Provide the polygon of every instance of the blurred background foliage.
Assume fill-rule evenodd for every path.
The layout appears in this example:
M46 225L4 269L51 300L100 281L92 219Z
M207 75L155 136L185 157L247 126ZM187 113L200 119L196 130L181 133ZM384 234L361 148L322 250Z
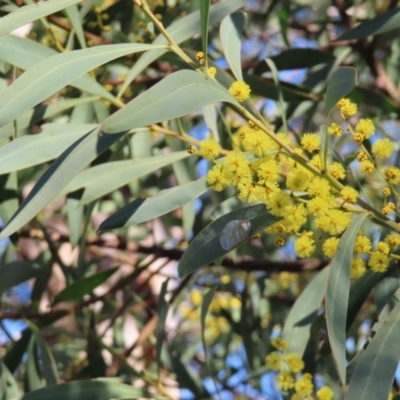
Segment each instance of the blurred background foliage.
M280 399L282 395L274 385L275 373L266 368L266 356L273 350L269 340L282 334L283 326L294 303L317 273L330 263L322 254L311 260L296 260L292 241L277 249L274 235L261 234L216 262L181 280L177 274L177 265L189 241L214 219L241 206L231 192L208 192L185 206L151 221L98 234L97 230L104 219L138 197L146 197L203 176L208 168L206 160L183 156L140 171L126 185L103 193L83 206L80 202L84 188L68 191L44 208L36 218L2 243L0 274L1 309L0 314L0 399L43 398L34 391L48 386L50 398L70 398L55 383L75 382L68 393L75 398ZM397 1L304 0L286 1L248 0L244 7L247 17L242 40L242 64L244 79L251 87L256 108L280 132L287 126L295 136L305 132L318 132L325 122L324 97L329 75L339 66L353 66L358 72L358 84L348 97L357 104L362 115L373 119L380 136L399 141L398 117L400 102L400 42L397 34L400 11ZM78 12L63 10L36 20L24 29L0 38L0 84L2 90L32 64L29 54L48 49L48 54L112 43L152 43L159 33L132 0L86 0L78 4ZM7 222L52 160L83 133L83 124L99 124L119 106L110 99L69 86L49 98L30 115L0 129L0 146L9 145L11 140L47 133L51 139L64 126L72 126L76 137L71 141L50 140L12 153L0 150L0 159L8 163L0 172L0 217ZM198 112L166 124L139 129L94 160L92 166L119 160L164 156L172 150L185 151L188 145L163 134L163 129L183 130L196 139L203 139L212 128L204 112ZM126 78L141 55L133 54L105 64L90 72L107 92L125 103L178 69L189 68L174 53L167 53L154 60L130 82ZM398 287L398 268L392 267L384 277L385 286L375 281L350 288L358 294L349 310L346 349L350 361L364 343L377 317ZM315 308L304 345L305 370L314 375L316 388L326 384L335 390L335 400L343 397L327 339L324 315L318 308L322 297L308 295L318 303L299 306ZM148 3L165 27L200 9L198 0L153 0ZM232 82L219 37L219 20L209 28L209 64L218 67L217 80ZM230 148L230 134L237 132L244 121L223 104L215 121L223 147ZM362 189L373 205L381 186L353 170L353 185ZM354 145L344 138L337 139L337 159L345 163L353 158ZM200 31L183 40L181 46L192 58L202 47ZM2 0L0 6L2 18L33 1ZM276 63L277 75L263 61L268 56ZM131 391L124 392L115 382L128 383ZM380 230L367 225L364 230L379 236ZM106 189L110 182L105 179L99 186ZM332 121L338 120L337 111L332 111Z

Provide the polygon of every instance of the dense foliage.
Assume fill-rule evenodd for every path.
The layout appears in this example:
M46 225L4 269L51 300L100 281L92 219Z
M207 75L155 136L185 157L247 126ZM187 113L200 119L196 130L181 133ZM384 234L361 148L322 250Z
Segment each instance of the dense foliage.
M345 1L147 0L2 0L0 7L0 205L2 251L0 258L0 399L199 399L382 399L399 397L396 375L400 352L397 336L400 330L399 273L400 219L398 117L400 104L398 28L400 9L394 1L365 2Z

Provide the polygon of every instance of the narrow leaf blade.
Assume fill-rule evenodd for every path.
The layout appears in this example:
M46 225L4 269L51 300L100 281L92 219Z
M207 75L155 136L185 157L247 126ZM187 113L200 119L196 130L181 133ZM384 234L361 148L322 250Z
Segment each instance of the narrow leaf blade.
M1 18L0 31L0 37L19 27L46 16L54 13L79 2L81 0L48 0L45 2L39 2L34 4L21 7L17 10Z
M329 78L327 87L325 103L325 113L327 118L331 110L338 101L348 95L356 85L357 77L357 72L355 68L349 67L340 67L335 70Z
M246 21L245 13L241 12L237 12L229 15L222 21L220 28L220 33L221 43L225 57L231 69L233 74L238 81L243 81L241 61L241 37Z
M311 281L297 299L292 307L286 320L282 334L282 338L289 343L288 353L293 352L302 357L306 348L310 335L311 326L318 314L318 312L325 294L326 286L328 279L329 271L329 267L326 267Z
M181 278L214 261L229 252L223 249L220 242L220 237L221 233L227 224L234 220L243 220L251 222L251 233L254 234L263 229L275 223L278 219L270 214L264 205L255 205L235 210L221 217L214 221L201 231L193 240L183 255L179 263L178 271Z
M107 45L73 51L66 53L57 54L37 63L32 67L26 71L7 88L7 90L0 95L0 126L4 126L26 111L52 95L81 76L95 68L112 60L128 54L159 48L157 46L133 43L135 44L123 44Z
M180 186L164 190L154 197L145 199L139 198L135 200L112 215L108 218L100 225L99 230L101 232L108 230L115 229L132 225L136 225L158 217L176 209L197 198L206 192L205 177L196 181Z
M105 270L90 276L82 278L68 285L66 288L56 295L53 304L59 303L60 301L71 302L80 299L85 295L91 293L95 288L99 286L103 283L117 271L119 267L114 268Z
M337 371L341 381L345 386L346 374L346 328L348 304L350 284L350 272L354 246L357 234L367 216L365 213L356 217L352 223L342 236L337 250L331 264L326 296L326 315L328 335L332 350Z
M123 108L112 115L103 123L102 130L105 133L118 133L127 131L154 123L181 117L195 111L197 111L208 104L223 101L239 106L237 102L222 85L196 72L187 70L183 70L171 74L145 92L134 99ZM192 93L196 93L195 97Z

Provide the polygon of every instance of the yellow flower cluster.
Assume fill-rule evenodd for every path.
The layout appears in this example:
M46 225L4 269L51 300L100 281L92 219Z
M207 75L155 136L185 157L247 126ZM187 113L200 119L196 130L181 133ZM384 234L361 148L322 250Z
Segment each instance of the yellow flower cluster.
M209 306L209 312L205 321L206 328L205 333L207 341L212 342L221 334L228 333L230 330L230 325L224 316L220 315L222 310L228 310L232 313L240 311L241 305L241 301L237 298L227 293L219 292L214 297ZM203 300L204 294L202 291L194 289L190 293L190 304L186 303L182 303L180 313L183 319L189 321L200 321L201 313L201 305ZM229 277L226 275L220 279L227 282L226 278Z
M289 240L284 235L294 235L295 239L294 247L296 255L300 258L307 258L321 250L326 257L333 258L338 247L340 237L352 222L353 211L363 212L359 198L359 192L353 186L345 186L339 182L346 178L346 166L336 161L332 161L322 152L320 136L315 133L304 133L300 138L300 148L289 134L279 133L271 135L259 129L252 120L233 133L233 149L223 158L216 158L223 152L216 141L209 139L200 142L197 154L209 160L214 164L208 172L206 180L208 187L216 191L221 191L232 186L236 188L238 199L249 204L263 203L272 215L282 219L264 231L269 234L280 234L275 241L277 248L282 246ZM360 148L354 159L358 161L360 173L368 174L379 168L377 160L390 157L395 149L393 143L387 138L376 140L373 146L364 146L363 142L371 137L375 132L375 126L369 118L361 119L353 125L347 120L357 113L357 106L348 99L342 99L337 104L346 125L345 132L351 135ZM352 279L357 279L365 273L367 266L376 272L385 272L393 255L393 250L399 244L392 242L384 252L382 246L372 249L369 238L360 234L357 238L351 272ZM388 199L393 195L400 199L393 186L400 183L400 168L389 166L379 174L385 179L384 203L380 212L385 215L396 213L396 204ZM234 82L229 91L241 102L251 93L244 82ZM341 136L345 130L338 124L333 122L327 129L328 135ZM312 232L304 230L305 224L312 227ZM288 154L287 147L293 151L292 155Z
M266 356L266 367L270 370L279 372L276 378L276 384L281 391L285 393L292 393L291 400L296 400L313 399L314 387L312 374L304 373L299 378L298 374L304 369L304 361L295 353L287 353L288 343L280 338L275 338L271 340L271 345L277 349ZM316 395L315 399L322 400L331 400L333 397L333 390L327 386L323 386L314 394Z

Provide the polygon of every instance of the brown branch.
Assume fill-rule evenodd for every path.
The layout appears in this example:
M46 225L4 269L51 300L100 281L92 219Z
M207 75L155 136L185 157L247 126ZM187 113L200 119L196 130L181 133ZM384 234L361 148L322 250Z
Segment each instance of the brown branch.
M285 271L298 273L312 271L317 271L322 269L329 264L329 260L315 259L306 260L284 261L258 260L247 259L249 257L238 257L235 259L225 255L220 265L227 268L248 272L280 272ZM174 260L179 261L185 251L177 248L170 249L158 246L145 246L127 241L122 237L116 235L115 239L91 238L86 239L87 246L93 246L101 248L110 248L133 253L139 253L153 255L157 258L162 258L166 257L170 260ZM22 231L20 235L22 237L41 239L38 231ZM69 237L58 233L53 233L52 239L63 243L69 241Z
M349 45L361 55L374 76L377 88L385 91L391 98L396 105L400 107L400 91L393 82L389 76L382 63L375 57L376 41L375 38L368 43L364 40L351 41ZM346 3L342 0L332 0L332 4L336 7L344 22L348 29L352 29L354 26L354 20L346 13Z

